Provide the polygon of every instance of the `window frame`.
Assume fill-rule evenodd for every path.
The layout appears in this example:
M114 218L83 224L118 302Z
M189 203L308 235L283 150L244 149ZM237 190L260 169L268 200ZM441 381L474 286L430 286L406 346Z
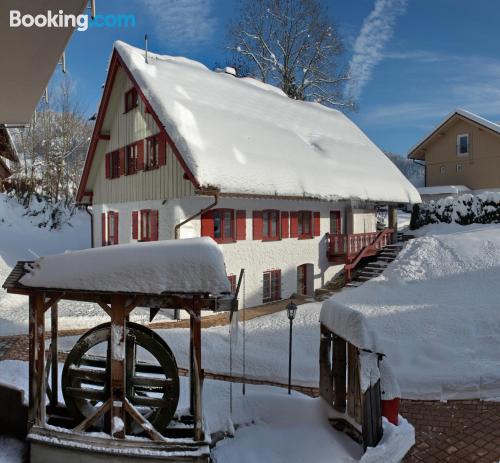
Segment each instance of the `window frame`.
M268 303L278 301L282 299L281 291L282 287L281 269L271 269L263 272L262 297L262 303ZM266 285L268 284L269 286L268 294L266 294ZM269 279L269 282L267 284L265 279ZM279 280L276 279L279 277Z
M459 163L457 164L456 165L456 172L457 174L461 174L464 173L464 164Z
M470 134L468 133L457 134L457 139L456 152L457 156L466 156L470 154ZM465 137L467 140L467 151L463 153L461 151L461 139Z
M127 113L138 107L139 103L139 96L136 88L132 86L132 88L125 92L124 99L125 97L125 109L124 113L126 114Z
M212 217L213 221L213 239L218 243L231 243L236 242L236 235L235 210L228 208L220 208L218 209L214 209ZM216 215L220 215L220 235L218 238L216 235L215 223L216 221ZM230 212L230 235L226 237L226 214Z
M298 213L297 221L298 231L298 239L313 239L313 215L312 211L300 210ZM309 226L309 231L306 233L304 233L304 227L303 218L308 216Z
M446 175L446 172L447 170L445 165L441 165L440 168L440 175Z
M146 242L151 241L151 209L143 209L139 211L139 227L140 231L139 235L139 239L138 241L142 242ZM144 227L143 219L147 219L146 224L148 226ZM144 233L145 230L147 230L147 234Z
M281 240L281 215L279 210L272 209L262 210L262 241L274 241ZM276 233L274 236L271 234L272 228L271 215L276 219L276 225L275 229Z
M137 167L138 155L138 148L137 143L133 143L126 146L125 151L126 149L125 156L125 175L133 175L137 173L138 171ZM133 169L130 169L131 166L130 161L133 157L134 162L133 165ZM133 156L130 156L130 152L133 152Z
M159 133L155 135L151 136L146 139L146 149L144 163L144 170L153 170L159 168L159 146L160 140ZM150 153L150 149L152 145L155 147L154 151L154 155L153 162L151 162Z

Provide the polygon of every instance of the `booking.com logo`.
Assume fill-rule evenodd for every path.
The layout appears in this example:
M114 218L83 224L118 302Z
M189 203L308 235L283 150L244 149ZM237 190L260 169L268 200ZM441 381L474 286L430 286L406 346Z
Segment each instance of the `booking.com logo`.
M136 27L136 19L135 15L129 14L118 14L96 15L93 20L89 20L89 16L84 14L79 15L69 14L64 14L63 9L55 13L49 9L45 14L30 15L32 14L23 14L18 10L10 10L10 27L14 28L21 27L32 28L30 27L47 28L77 28L78 31L86 31L89 27L102 28L106 27L110 28L121 27Z

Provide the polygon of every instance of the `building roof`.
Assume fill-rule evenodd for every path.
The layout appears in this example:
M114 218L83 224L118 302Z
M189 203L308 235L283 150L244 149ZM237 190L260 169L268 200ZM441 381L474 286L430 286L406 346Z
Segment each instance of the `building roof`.
M211 71L202 64L182 57L163 56L150 53L146 64L144 51L119 41L113 46L120 60L169 135L198 188L210 190L218 189L221 193L272 196L317 198L327 200L354 199L393 202L419 202L420 198L416 189L381 151L350 119L340 112L315 103L292 100L279 89L251 78L238 78L228 73ZM85 188L85 174L80 188L80 196Z
M463 185L442 185L444 186L421 187L417 188L420 195L436 195L449 194L453 194L457 195L458 194L470 192L471 190L467 187Z
M42 257L29 265L19 282L26 287L109 292L116 292L142 294L187 293L213 294L230 293L230 287L225 268L224 258L220 247L210 238L203 237L180 240L168 240L146 243L137 243L87 249Z
M19 0L1 0L0 5L0 17L4 23L0 29L0 42L2 46L2 55L3 63L0 75L0 123L11 125L27 125L48 83L75 28L71 27L9 27L8 23L11 10L19 10L24 15L28 14L34 16L41 14L47 17L47 12L52 11L56 17L58 12L63 10L65 14L72 14L77 15L83 13L89 0L40 0L19 2Z
M500 125L492 122L467 110L458 108L451 112L435 127L428 133L416 144L409 150L407 156L411 159L417 159L422 160L426 157L419 151L433 136L451 120L456 117L460 117L486 128L497 134L500 134Z

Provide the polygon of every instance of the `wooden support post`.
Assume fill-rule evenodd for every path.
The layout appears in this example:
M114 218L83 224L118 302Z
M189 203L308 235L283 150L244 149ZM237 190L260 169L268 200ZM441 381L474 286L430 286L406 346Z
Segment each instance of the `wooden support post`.
M342 413L344 413L346 409L346 370L347 366L346 357L346 341L334 334L333 343L333 366L334 388L334 409Z
M200 309L193 309L193 313L190 318L190 357L191 362L190 381L191 403L190 406L192 414L194 418L194 439L201 442L204 438L202 414L202 379L201 356L201 316Z
M368 388L368 389L363 396L362 402L363 406L362 417L363 421L362 423L363 445L364 451L368 447L375 447L381 440L383 433L381 407L381 398L380 379L376 384Z
M332 358L332 333L323 325L321 325L321 333L319 357L320 369L320 379L319 384L321 397L326 400L329 405L333 405L333 381Z
M29 336L30 340L29 351L29 398L28 425L29 429L34 423L42 427L45 422L45 342L44 306L45 300L44 293L30 295L29 302Z
M58 404L58 334L58 304L57 302L52 305L51 310L51 342L50 346L51 350L51 390L50 405L55 408Z
M360 379L360 374L359 351L354 345L348 343L348 392L347 411L350 416L355 419L357 423L362 423L362 403Z
M125 406L124 406L126 387L126 322L125 299L121 296L112 296L111 301L110 365L110 371L111 423L110 427L112 437L121 438L125 438Z
M392 243L396 243L398 238L397 239L398 231L398 221L397 210L396 206L392 205L390 205L388 211L388 227L393 230L392 239Z

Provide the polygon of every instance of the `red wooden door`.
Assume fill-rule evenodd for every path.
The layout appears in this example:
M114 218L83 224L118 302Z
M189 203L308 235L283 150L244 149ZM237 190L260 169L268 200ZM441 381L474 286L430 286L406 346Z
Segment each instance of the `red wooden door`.
M298 293L303 295L307 295L307 264L304 264L297 267L297 291Z
M330 234L341 234L341 218L340 211L330 211Z

